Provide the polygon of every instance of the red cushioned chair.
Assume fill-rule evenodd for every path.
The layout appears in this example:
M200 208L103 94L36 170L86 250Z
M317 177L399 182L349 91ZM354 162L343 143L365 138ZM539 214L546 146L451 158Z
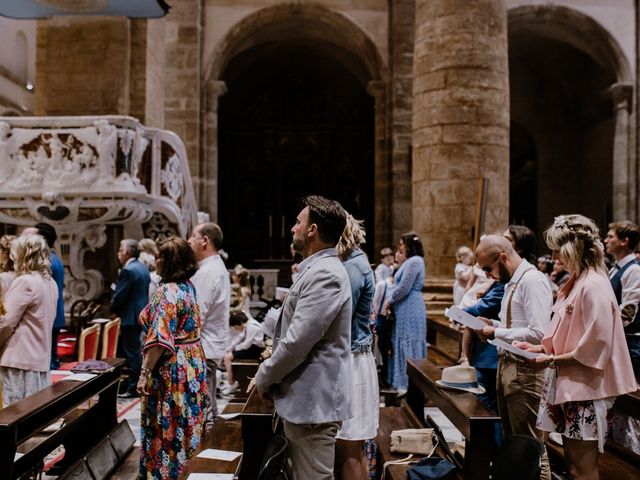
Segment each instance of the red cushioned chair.
M115 358L117 349L120 328L121 322L120 318L117 318L105 324L102 333L102 344L101 348L100 359L111 358Z

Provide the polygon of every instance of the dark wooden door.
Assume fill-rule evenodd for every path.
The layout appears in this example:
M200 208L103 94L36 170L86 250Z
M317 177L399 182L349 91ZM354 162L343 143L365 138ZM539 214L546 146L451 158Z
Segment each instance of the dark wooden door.
M271 55L255 58L253 63L245 67L246 61L240 63L243 68L230 65L227 81L228 93L221 98L219 136L220 156L219 219L225 235L225 248L231 255L231 262L252 265L255 260L290 258L291 228L301 207L299 199L310 194L320 194L339 200L347 210L358 218L365 219L367 229L372 238L373 216L373 101L359 81L338 63L324 57L314 58L308 53L289 51L287 55Z

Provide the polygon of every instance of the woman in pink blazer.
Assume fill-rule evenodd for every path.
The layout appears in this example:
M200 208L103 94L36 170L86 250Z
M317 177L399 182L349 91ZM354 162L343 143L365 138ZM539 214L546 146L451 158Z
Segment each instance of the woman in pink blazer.
M545 234L547 245L572 275L560 291L554 307L551 324L542 341L542 345L536 346L523 342L514 342L515 346L544 354L531 361L537 366L548 369L539 409L537 427L543 431L562 433L566 462L572 479L598 479L598 451L602 453L615 397L637 389L623 329L622 319L604 264L604 251L595 222L581 215L558 216Z
M50 384L50 377L49 373L52 327L56 314L58 291L55 281L51 278L49 249L44 239L38 235L26 235L14 240L11 245L11 252L17 277L11 284L5 295L6 314L0 317L0 381L2 385L3 403L6 406L32 394Z

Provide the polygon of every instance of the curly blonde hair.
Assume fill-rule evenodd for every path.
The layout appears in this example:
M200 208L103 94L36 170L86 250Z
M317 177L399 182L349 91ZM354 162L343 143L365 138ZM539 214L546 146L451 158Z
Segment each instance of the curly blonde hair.
M50 250L45 240L41 235L25 235L14 240L11 245L11 257L14 262L14 268L17 274L20 275L32 272L37 272L44 276L51 276Z
M353 251L365 243L366 232L363 225L365 221L355 219L351 214L347 214L346 225L336 247L338 256L344 261Z
M604 247L600 239L598 228L594 221L580 214L571 214L556 217L553 224L546 230L544 236L548 247L552 250L558 251L567 261L567 268L578 276L587 269L592 268L606 276L607 272L604 261Z
M0 250L7 255L7 259L6 263L0 264L0 272L13 271L13 267L14 263L10 256L11 242L17 237L14 235L3 235L0 239Z

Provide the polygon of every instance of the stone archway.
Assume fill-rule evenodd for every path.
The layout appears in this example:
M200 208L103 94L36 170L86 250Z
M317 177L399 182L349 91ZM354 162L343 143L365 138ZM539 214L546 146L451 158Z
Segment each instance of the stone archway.
M591 217L604 229L611 220L625 218L636 220L635 196L636 187L635 154L630 141L634 118L630 116L632 109L632 76L629 64L622 50L613 37L594 19L570 8L544 5L519 7L508 12L508 27L511 103L511 120L527 131L535 145L537 177L537 221L529 226L537 231L540 239L543 230L556 214L579 212ZM511 209L510 220L516 220L523 215Z
M225 81L234 73L248 66L242 63L256 61L262 55L272 55L276 52L288 54L294 46L298 53L302 50L337 67L361 86L362 92L368 93L373 113L370 169L372 178L371 219L369 242L372 249L388 241L387 227L391 201L389 176L391 168L388 152L387 100L388 96L388 73L377 47L364 31L344 15L321 6L288 4L261 9L235 25L217 46L206 65L206 102L205 125L206 138L201 181L204 187L201 197L201 205L211 213L212 218L219 219L220 177L219 152L219 108L221 97L226 94L229 86Z

